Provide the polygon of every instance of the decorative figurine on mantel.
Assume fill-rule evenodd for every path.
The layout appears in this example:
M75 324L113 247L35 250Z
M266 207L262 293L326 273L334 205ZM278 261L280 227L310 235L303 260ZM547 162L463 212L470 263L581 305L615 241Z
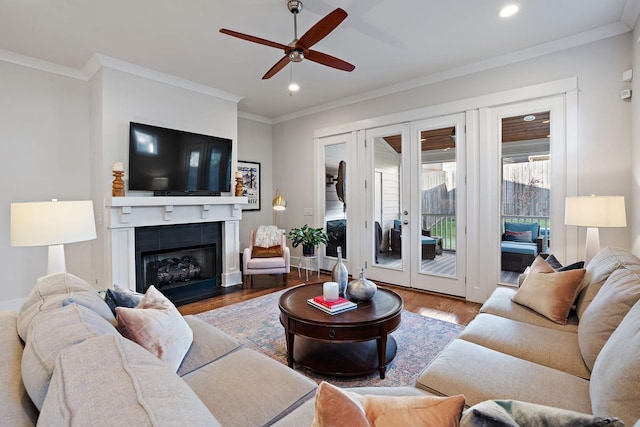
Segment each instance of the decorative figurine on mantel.
M236 183L235 190L235 196L240 198L243 194L243 189L242 180L243 182L242 176L242 172L240 171L236 171L235 176Z
M114 179L112 185L112 197L121 197L125 196L124 186L124 182L122 178L124 174L123 162L115 162L112 167Z

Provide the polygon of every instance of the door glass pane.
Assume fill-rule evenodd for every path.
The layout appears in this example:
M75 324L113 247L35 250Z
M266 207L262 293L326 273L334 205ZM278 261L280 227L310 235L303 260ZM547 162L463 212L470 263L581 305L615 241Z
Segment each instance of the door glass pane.
M420 131L421 155L419 182L419 193L421 210L420 245L420 272L456 276L456 183L456 130L454 126L443 128Z
M548 252L551 234L549 217L550 213L550 193L551 189L550 176L550 111L545 111L510 117L502 119L502 192L501 269L500 280L504 283L517 284L519 275L531 264L537 254Z
M347 169L346 159L347 157L347 148L346 143L342 143L325 146L325 211L326 231L328 235L325 256L337 257L337 248L341 246L342 256L345 260L347 256L346 238L347 226L347 195L346 191Z
M374 260L375 264L386 267L402 269L403 265L402 253L403 229L403 223L409 213L402 212L401 198L402 174L402 134L373 138L374 152L374 181L373 185L374 197L374 224L372 228L374 247Z

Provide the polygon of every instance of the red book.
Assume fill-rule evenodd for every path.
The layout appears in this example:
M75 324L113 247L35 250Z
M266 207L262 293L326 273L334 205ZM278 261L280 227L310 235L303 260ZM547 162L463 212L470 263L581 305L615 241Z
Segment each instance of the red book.
M337 308L343 305L349 305L350 301L344 298L340 297L338 297L338 299L334 301L326 301L322 295L313 298L314 302L315 302L319 304L328 308Z

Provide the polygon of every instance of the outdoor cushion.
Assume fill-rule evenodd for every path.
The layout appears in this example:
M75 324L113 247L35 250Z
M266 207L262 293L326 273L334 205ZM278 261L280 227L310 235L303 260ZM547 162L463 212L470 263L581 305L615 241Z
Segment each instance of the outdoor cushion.
M538 237L539 233L539 223L519 223L505 222L504 225L505 232L508 231L520 232L527 231L531 231L531 242L535 242Z
M422 236L421 241L422 245L434 245L436 244L436 240L437 239L426 236Z
M507 241L501 241L501 250L502 252L522 254L529 255L537 256L537 244L533 243L515 242Z

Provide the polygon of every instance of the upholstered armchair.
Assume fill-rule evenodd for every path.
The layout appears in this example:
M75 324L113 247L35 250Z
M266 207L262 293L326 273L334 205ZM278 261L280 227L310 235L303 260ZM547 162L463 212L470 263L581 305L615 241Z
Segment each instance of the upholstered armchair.
M276 245L268 247L255 246L257 230L252 230L250 240L250 246L244 249L243 256L243 273L246 285L246 278L250 280L249 286L253 284L253 275L276 274L282 274L284 286L287 282L287 276L290 271L290 250L286 243L286 236L283 230L277 230Z

